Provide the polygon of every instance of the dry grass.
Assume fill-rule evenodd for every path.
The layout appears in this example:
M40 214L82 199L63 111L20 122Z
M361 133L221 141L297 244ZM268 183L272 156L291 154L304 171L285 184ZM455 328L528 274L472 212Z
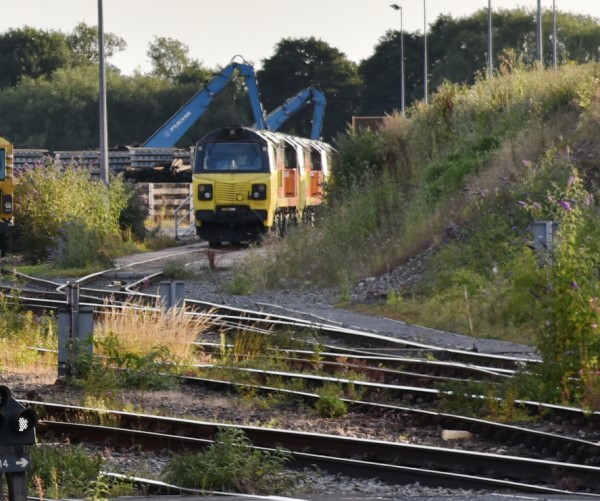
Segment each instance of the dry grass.
M122 308L114 307L107 310L102 316L95 328L95 337L110 336L117 336L124 349L132 353L142 354L147 353L158 346L166 348L176 358L182 360L191 360L195 348L193 344L199 339L203 333L213 328L215 320L211 315L195 315L187 313L183 308L159 309L149 309L139 304L131 304L129 308Z

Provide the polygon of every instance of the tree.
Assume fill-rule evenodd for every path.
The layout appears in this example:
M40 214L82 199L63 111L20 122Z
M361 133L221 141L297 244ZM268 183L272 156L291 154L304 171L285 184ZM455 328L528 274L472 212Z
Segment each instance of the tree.
M191 62L188 56L189 50L187 45L177 40L167 37L154 37L154 41L149 44L149 48L147 54L151 61L152 67L152 74L159 77L173 80L179 75L183 73L184 69L190 66Z
M0 88L13 87L25 77L35 78L51 75L56 69L69 66L72 61L72 54L69 48L64 35L60 32L40 30L27 26L17 29L11 29L0 35Z
M429 88L432 92L445 81L472 84L479 74L486 74L488 61L487 45L488 27L488 10L484 8L467 17L455 18L449 15L440 15L430 27L428 35ZM379 40L372 56L361 62L359 70L368 92L363 94L361 114L383 115L399 108L400 96L400 33L392 30ZM492 64L497 69L501 57L508 51L514 54L516 59L527 66L536 63L536 27L535 12L531 9L519 8L510 10L499 9L493 12L493 45ZM558 37L558 59L561 64L570 61L581 63L600 60L600 22L592 17L557 12ZM424 96L416 90L423 88L423 36L416 33L404 33L406 104ZM552 61L552 12L546 10L543 14L543 39L544 65L549 66Z
M400 33L396 31L389 31L380 39L373 56L360 62L359 73L363 81L365 90L362 95L360 114L367 116L382 116L386 113L401 109L401 46ZM407 104L423 97L423 36L413 33L404 33L405 100Z
M72 52L75 60L75 64L98 64L99 60L98 45L98 27L87 25L81 21L70 33L66 35L66 41L68 46ZM115 53L123 51L127 46L125 40L112 33L104 33L105 49L105 55L107 60L111 58Z
M262 70L257 73L261 95L266 111L270 112L302 89L312 86L320 88L327 98L326 117L321 135L328 141L339 132L344 131L357 110L362 83L358 73L356 64L347 59L344 54L321 40L311 37L297 39L285 38L275 46L275 54L270 58L263 60ZM310 118L313 112L307 108L291 119L282 130L306 137L310 134Z

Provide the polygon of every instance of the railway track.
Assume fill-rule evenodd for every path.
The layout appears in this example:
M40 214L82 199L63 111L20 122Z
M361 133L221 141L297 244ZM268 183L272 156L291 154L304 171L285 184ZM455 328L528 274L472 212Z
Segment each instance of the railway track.
M223 391L244 387L260 393L284 392L296 399L315 402L320 395L272 388L264 384L270 378L303 379L306 386L322 386L329 382L339 385L360 386L365 395L372 394L368 401L343 400L351 409L373 416L393 415L415 427L435 427L467 431L488 441L511 446L523 443L523 455L498 455L408 444L378 442L313 434L316 438L310 440L306 434L281 430L277 433L243 428L257 447L273 447L281 442L293 452L297 464L308 461L336 471L393 479L423 477L423 482L480 489L512 489L527 492L560 493L575 490L591 496L600 495L599 448L595 442L429 410L424 407L438 398L441 391L430 387L443 382L482 381L496 383L511 378L518 371L539 363L536 359L438 347L353 328L312 316L294 315L291 311L254 310L195 300L185 300L186 315L209 317L217 328L230 331L256 332L267 335L276 330L284 331L293 337L297 332L310 331L318 336L317 346L306 342L307 349L286 350L276 356L298 372L243 370L255 380L253 384L237 384L208 377L187 377L185 383ZM100 411L31 401L24 402L43 411L39 434L56 433L81 441L108 440L114 444L139 443L147 447L167 444L167 448L204 447L211 441L216 425L117 413L119 426L100 431L88 423L81 423L79 417ZM129 285L115 280L106 286L113 269L76 281L82 305L90 305L99 313L104 308L133 308L159 308L159 295L140 293L137 289L162 278L158 272L136 277ZM20 284L32 284L26 288L4 287L5 296L26 307L54 310L66 306L67 284L19 276ZM516 401L516 405L532 414L545 413L558 420L593 429L600 427L600 418L596 413L535 402ZM353 380L333 377L339 371L353 371ZM318 371L332 375L310 374L318 351ZM197 343L205 353L215 349L215 344ZM357 381L356 374L362 374L370 380ZM411 405L393 405L394 400ZM343 451L333 457L331 450ZM6 274L18 277L12 272L2 270ZM195 369L211 370L206 366Z
M293 453L295 467L315 465L328 471L339 472L371 478L375 476L396 483L420 481L426 484L475 489L499 489L544 493L578 493L600 498L600 469L595 466L512 456L374 440L370 440L315 433L235 425L242 430L255 447L270 449L284 447ZM206 422L63 405L32 401L21 401L24 405L34 406L42 417L37 431L41 435L63 436L73 443L97 443L119 448L142 447L146 450L159 451L200 450L210 445L219 431L233 426L226 423ZM111 426L88 424L94 421L111 421Z

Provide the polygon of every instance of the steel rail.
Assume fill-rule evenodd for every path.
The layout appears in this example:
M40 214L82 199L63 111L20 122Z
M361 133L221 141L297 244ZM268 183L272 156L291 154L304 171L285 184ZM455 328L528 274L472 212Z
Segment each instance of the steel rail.
M279 446L284 447L296 455L300 453L316 456L334 456L341 459L367 462L375 467L384 469L402 467L418 470L423 468L445 474L465 475L464 482L469 475L496 481L506 481L531 484L544 484L544 488L560 490L557 485L567 480L584 492L600 494L600 468L592 466L460 450L303 432L180 419L81 407L73 407L30 401L21 401L27 405L35 407L42 417L39 426L40 433L64 434L75 442L91 440L129 446L142 444L155 450L174 450L178 447L189 446L195 441L203 447L222 429L234 428L242 430L254 446L273 449ZM95 415L98 420L108 419L118 422L119 427L111 427L108 432L100 432L96 426L71 423L81 416L90 419ZM52 421L48 418L67 418L68 422ZM142 439L142 432L150 432L149 438Z

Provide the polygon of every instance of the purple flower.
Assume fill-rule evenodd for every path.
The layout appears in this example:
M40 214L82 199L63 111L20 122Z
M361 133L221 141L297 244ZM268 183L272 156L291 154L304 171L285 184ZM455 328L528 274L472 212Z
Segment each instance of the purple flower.
M571 204L566 200L561 200L559 203L560 206L564 209L568 211L571 211L572 209Z
M527 205L526 202L522 201L519 201L517 202L519 206L525 207Z
M579 287L576 281L572 281L570 285L571 288L576 290L580 288Z
M540 210L542 209L542 207L540 203L538 202L534 202L533 205L534 208Z

